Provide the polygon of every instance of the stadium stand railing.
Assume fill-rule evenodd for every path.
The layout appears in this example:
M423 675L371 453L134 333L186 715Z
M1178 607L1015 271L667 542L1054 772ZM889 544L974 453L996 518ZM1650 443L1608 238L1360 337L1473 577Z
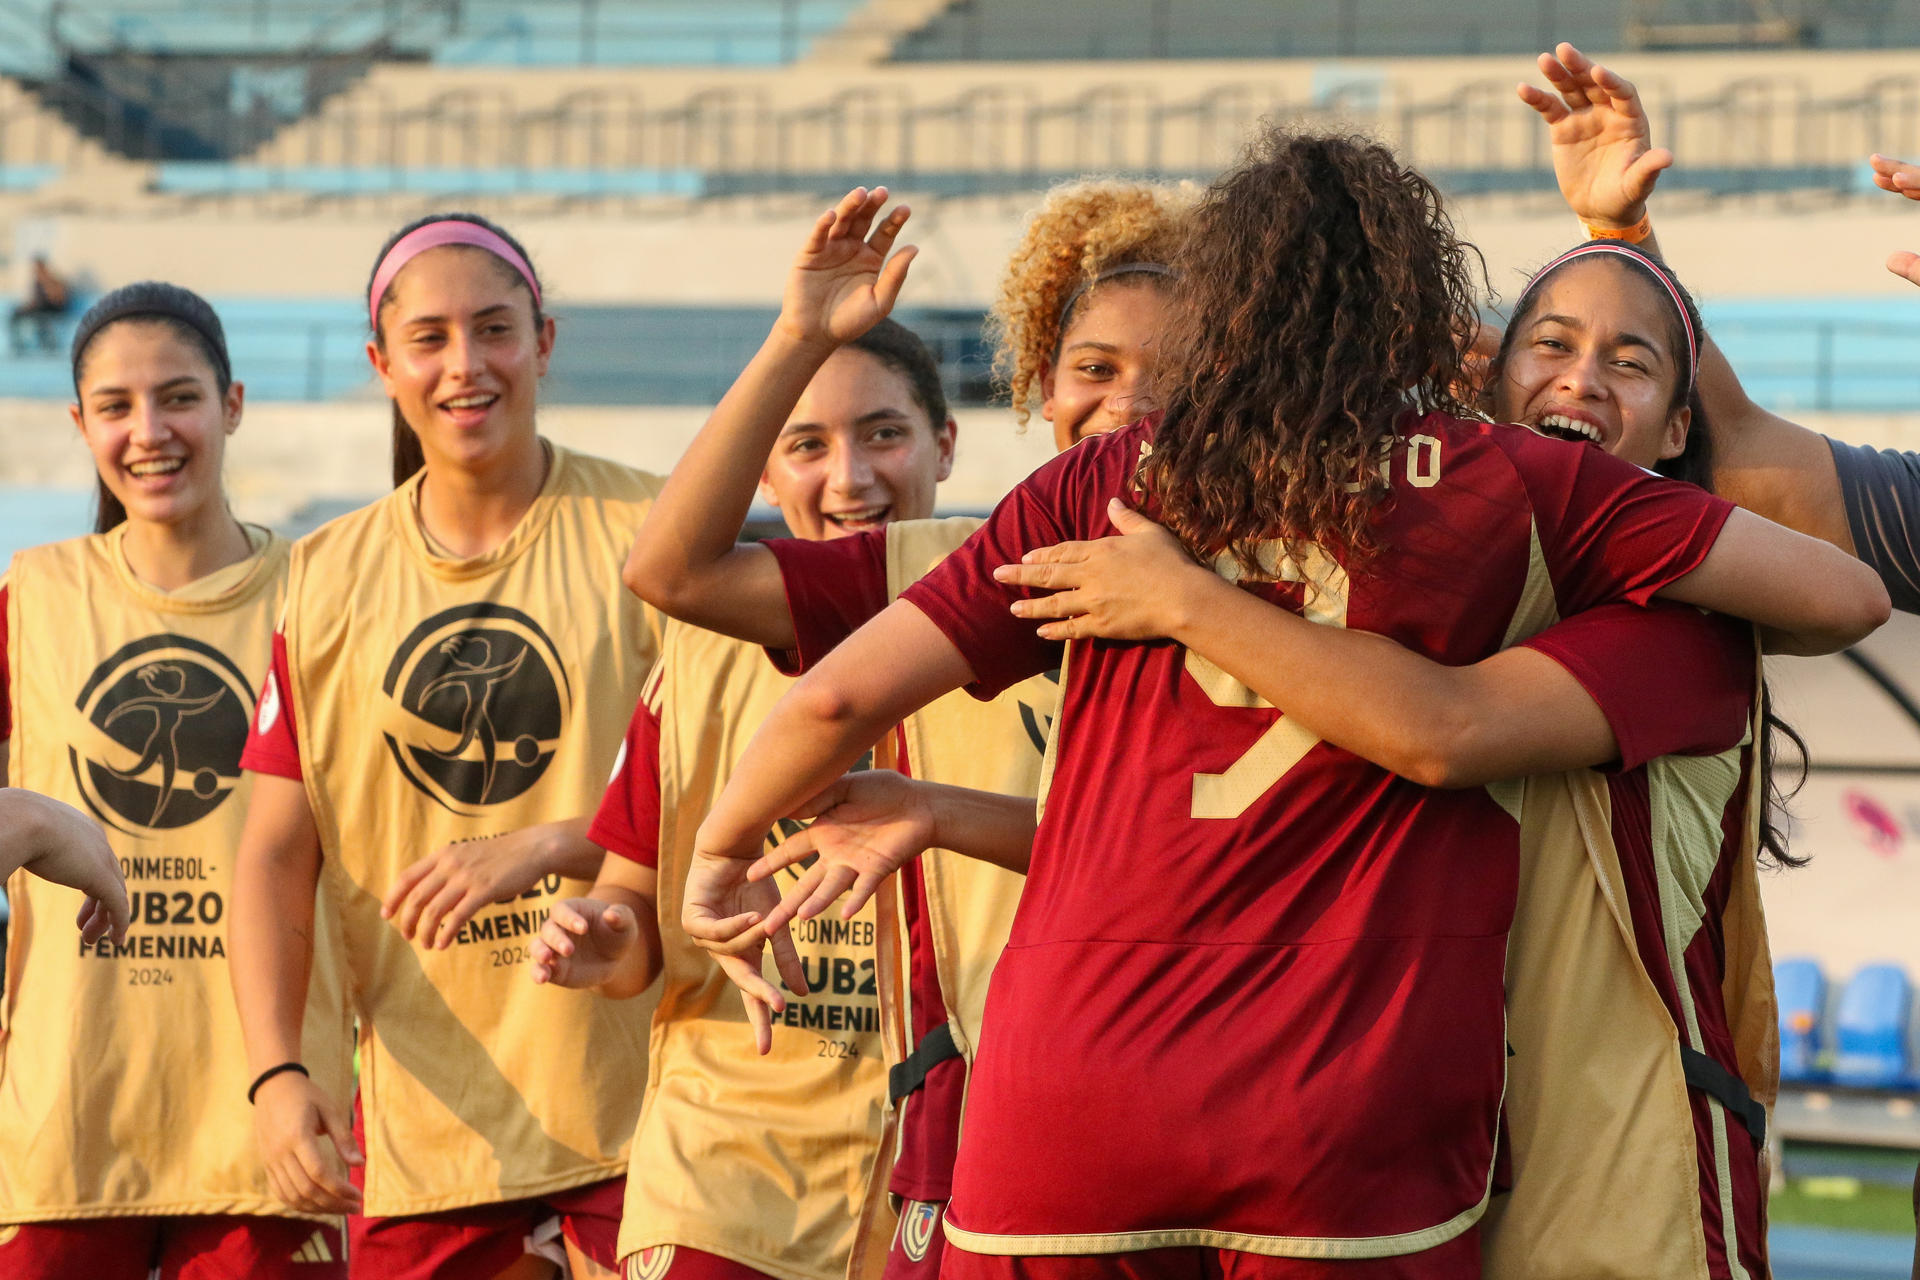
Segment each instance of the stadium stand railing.
M1270 0L1104 0L1094 21L1079 7L1035 5L1029 0L963 0L899 42L895 58L924 61L975 59L1053 61L1093 59L1430 56L1532 52L1566 39L1594 52L1677 47L1888 47L1920 43L1920 15L1909 6L1816 0L1766 8L1777 15L1769 22L1749 0L1701 0L1664 4L1635 0L1589 0L1577 5L1546 0L1481 0L1471 5L1409 5L1403 0L1342 0L1336 4L1275 4Z
M797 98L763 83L716 80L699 90L629 75L561 86L509 74L484 80L390 67L343 93L239 159L166 162L152 176L155 193L185 199L301 196L316 201L397 194L506 195L613 201L835 192L875 178L905 190L944 196L987 196L1034 191L1079 173L1105 172L1207 180L1233 162L1254 124L1268 115L1373 131L1456 196L1527 196L1555 189L1544 133L1513 100L1510 73L1479 74L1433 91L1408 78L1351 79L1317 86L1274 79L1084 81L1058 90L999 78L919 84L892 72L837 77L834 90ZM1872 190L1863 157L1920 151L1920 74L1895 74L1834 86L1734 78L1715 84L1653 80L1643 85L1659 136L1688 160L1663 178L1661 190L1705 196L1844 197Z

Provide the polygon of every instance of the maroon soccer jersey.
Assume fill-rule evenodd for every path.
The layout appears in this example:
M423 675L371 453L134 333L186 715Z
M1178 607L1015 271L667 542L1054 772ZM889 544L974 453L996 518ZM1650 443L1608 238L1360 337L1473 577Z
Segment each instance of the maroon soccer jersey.
M648 867L658 868L661 809L661 787L659 761L661 730L659 715L644 696L636 706L609 786L589 827L588 838L606 850Z
M1504 1065L1501 972L1517 877L1517 822L1486 790L1426 790L1315 739L1204 660L1172 642L1072 644L1053 738L1054 768L1013 938L995 973L969 1095L948 1229L952 1242L981 1253L1115 1252L1185 1244L1310 1257L1376 1256L1427 1249L1469 1228L1487 1196ZM1701 563L1731 507L1588 448L1435 414L1406 423L1388 462L1393 490L1375 525L1381 551L1350 577L1319 552L1288 580L1248 588L1324 622L1375 631L1450 665L1479 660L1560 615L1623 599L1642 602ZM1039 640L990 571L1038 546L1111 534L1108 499L1142 500L1131 484L1152 429L1143 425L1074 447L1018 487L968 543L905 593L964 653L983 697L1060 663L1062 647Z

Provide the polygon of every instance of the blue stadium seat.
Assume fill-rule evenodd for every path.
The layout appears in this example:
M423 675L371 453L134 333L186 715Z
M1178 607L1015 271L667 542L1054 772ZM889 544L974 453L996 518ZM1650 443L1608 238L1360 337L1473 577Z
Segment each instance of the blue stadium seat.
M1780 1075L1783 1083L1813 1083L1825 1078L1825 1072L1820 1062L1822 1025L1828 985L1817 961L1807 958L1785 958L1774 964L1774 976L1780 1035Z
M1837 1050L1833 1074L1835 1083L1872 1088L1898 1088L1910 1082L1907 1036L1912 990L1911 982L1904 968L1895 964L1876 964L1863 967L1844 987L1835 1021Z

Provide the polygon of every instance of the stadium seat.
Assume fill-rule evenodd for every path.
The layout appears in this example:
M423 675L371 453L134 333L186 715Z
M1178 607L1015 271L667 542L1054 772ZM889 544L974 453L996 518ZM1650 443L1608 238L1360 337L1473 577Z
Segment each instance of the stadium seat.
M1780 1075L1783 1083L1814 1083L1826 1077L1820 1060L1822 1026L1827 992L1826 980L1817 961L1806 958L1786 958L1774 965L1775 992L1778 1010L1780 1042Z
M1910 1083L1907 1037L1912 990L1911 982L1904 968L1895 964L1875 964L1864 967L1845 985L1835 1020L1836 1055L1833 1074L1835 1083L1868 1088L1898 1088Z

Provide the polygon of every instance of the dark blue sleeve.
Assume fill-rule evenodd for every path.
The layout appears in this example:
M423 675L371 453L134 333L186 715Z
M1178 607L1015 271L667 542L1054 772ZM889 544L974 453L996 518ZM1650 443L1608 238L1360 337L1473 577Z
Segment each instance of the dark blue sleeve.
M1920 613L1920 453L1880 450L1829 439L1850 533L1858 556L1879 574L1886 586L1895 609Z

